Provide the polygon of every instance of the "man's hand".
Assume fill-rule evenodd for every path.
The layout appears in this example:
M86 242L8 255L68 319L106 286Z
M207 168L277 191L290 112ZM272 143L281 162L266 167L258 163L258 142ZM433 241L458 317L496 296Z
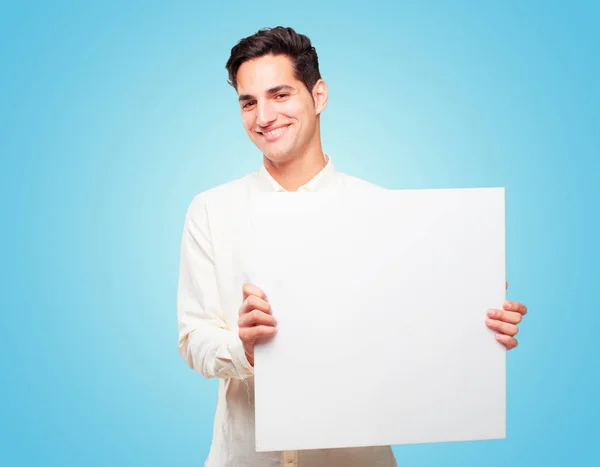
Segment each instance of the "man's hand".
M496 331L496 340L505 345L506 349L510 350L514 348L518 345L518 341L514 337L518 332L518 324L521 322L522 318L528 311L526 306L518 302L505 302L503 306L503 310L493 309L488 310L486 324L492 330ZM506 289L509 287L506 282Z
M239 332L239 336L242 342L246 356L250 364L254 367L254 346L257 341L265 338L272 337L276 331L276 321L271 312L271 308L265 293L259 288L252 284L244 284L243 289L243 302L239 310L239 318L238 322Z

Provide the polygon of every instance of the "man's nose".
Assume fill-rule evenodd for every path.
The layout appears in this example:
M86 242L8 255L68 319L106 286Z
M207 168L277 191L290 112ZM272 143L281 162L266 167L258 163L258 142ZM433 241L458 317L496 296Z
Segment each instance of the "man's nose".
M277 115L273 108L269 102L262 101L257 103L257 107L256 122L260 127L265 127L272 123L276 119Z

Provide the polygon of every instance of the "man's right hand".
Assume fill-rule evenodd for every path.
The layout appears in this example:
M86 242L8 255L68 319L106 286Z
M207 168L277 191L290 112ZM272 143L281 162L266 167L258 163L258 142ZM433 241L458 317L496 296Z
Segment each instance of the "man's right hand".
M276 333L276 321L271 312L271 308L265 293L259 288L252 284L244 284L243 289L243 302L239 310L239 318L238 322L239 332L239 336L242 342L246 356L250 364L254 367L254 345L258 340L271 337Z

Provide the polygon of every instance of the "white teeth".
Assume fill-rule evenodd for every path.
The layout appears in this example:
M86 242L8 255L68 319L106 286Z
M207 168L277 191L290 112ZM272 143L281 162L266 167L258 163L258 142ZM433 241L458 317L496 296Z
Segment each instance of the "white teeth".
M263 133L263 135L270 137L275 137L280 135L284 131L286 127L279 127L279 128L266 132Z

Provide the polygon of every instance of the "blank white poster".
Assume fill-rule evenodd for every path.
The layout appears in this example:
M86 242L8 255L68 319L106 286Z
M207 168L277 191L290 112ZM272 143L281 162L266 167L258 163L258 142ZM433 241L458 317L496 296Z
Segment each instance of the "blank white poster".
M314 449L505 438L505 348L494 339L494 333L484 325L488 308L501 308L505 297L505 219L504 188L480 188L476 189L388 190L369 194L283 193L261 195L253 205L251 235L252 281L266 292L279 325L274 339L255 346L255 406L257 451Z

